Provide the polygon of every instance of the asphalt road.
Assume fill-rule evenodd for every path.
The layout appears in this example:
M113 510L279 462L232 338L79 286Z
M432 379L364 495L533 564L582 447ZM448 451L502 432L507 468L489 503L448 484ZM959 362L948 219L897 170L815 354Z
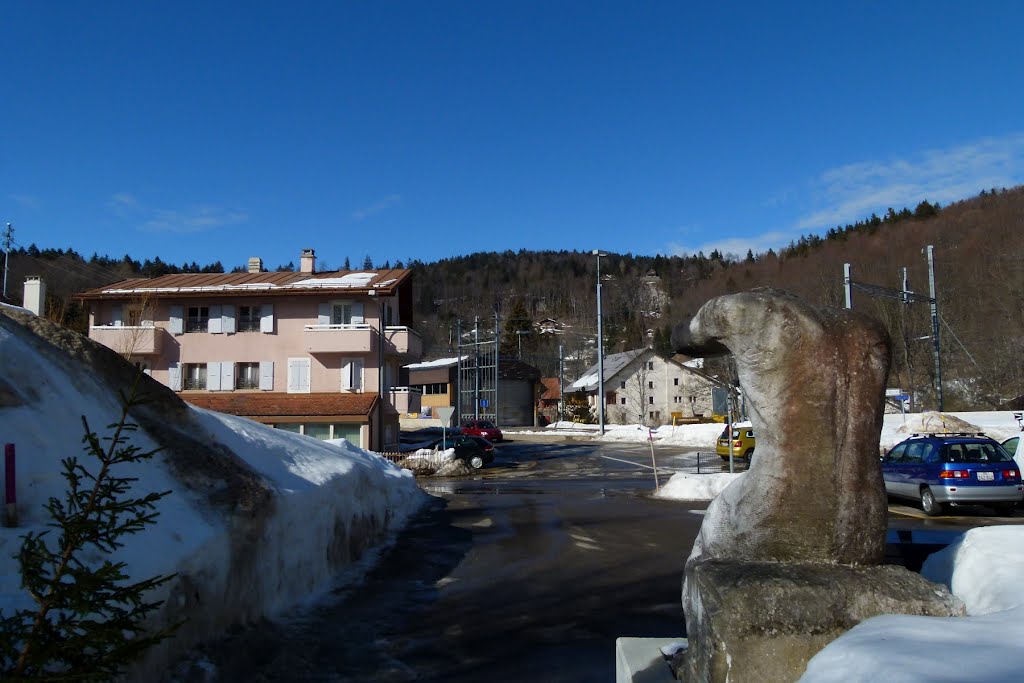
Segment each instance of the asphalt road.
M265 622L239 630L205 648L178 669L178 680L239 681L553 681L603 681L614 676L614 641L617 636L672 636L685 634L680 599L683 565L699 529L705 504L662 501L648 497L654 486L649 446L565 441L546 443L523 440L499 445L495 462L469 479L423 479L420 485L436 497L397 539L362 585L334 594L316 606L278 622ZM935 521L904 505L890 509L890 527L906 535L926 530L943 535L971 526L1009 521L985 516L985 509ZM680 449L658 448L656 455L664 482L671 474L672 458ZM901 561L899 551L889 559Z

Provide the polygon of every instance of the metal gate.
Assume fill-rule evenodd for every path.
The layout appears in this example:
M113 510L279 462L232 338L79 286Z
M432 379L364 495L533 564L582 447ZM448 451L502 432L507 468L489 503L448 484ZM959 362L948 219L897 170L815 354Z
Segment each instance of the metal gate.
M481 329L479 317L475 319L473 327L464 333L461 320L457 325L458 352L457 393L457 412L460 425L469 420L482 419L490 420L499 425L498 402L498 385L500 332L499 319L495 314L493 330ZM469 338L463 339L465 333Z

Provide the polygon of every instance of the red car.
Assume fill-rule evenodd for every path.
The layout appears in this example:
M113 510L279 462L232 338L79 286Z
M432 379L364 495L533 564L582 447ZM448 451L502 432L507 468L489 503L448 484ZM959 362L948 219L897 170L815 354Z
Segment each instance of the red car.
M502 441L503 438L501 430L494 425L494 423L488 420L472 420L463 424L461 430L462 434L466 435L483 437L493 442L498 441Z

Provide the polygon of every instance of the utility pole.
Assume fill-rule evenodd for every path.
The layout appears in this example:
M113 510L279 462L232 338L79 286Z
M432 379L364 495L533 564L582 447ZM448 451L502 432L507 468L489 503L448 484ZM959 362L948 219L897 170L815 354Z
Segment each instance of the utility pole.
M930 306L932 323L932 334L935 369L935 387L937 403L939 412L943 412L943 400L940 353L939 338L939 318L936 294L934 248L931 244L924 250L928 261Z
M559 384L558 421L564 420L564 379L564 356L563 345L559 344Z
M9 265L9 256L13 240L13 229L11 223L7 222L4 234L4 244L5 258L3 282L3 299L7 300L7 284Z
M593 253L597 258L597 276L596 295L597 299L598 373L598 390L597 403L601 436L605 434L605 407L604 384L603 331L602 298L602 286L600 272L600 258L609 254L594 249Z

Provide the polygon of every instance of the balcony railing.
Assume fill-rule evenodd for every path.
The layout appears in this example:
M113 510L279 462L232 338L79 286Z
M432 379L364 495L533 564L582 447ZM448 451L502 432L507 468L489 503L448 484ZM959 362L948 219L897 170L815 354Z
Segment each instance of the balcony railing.
M310 353L367 353L373 350L374 329L368 324L332 324L320 325L304 325L305 350Z
M385 351L391 354L407 355L418 359L422 354L422 340L419 334L410 328L402 326L387 326L384 331L386 342Z
M391 387L389 394L389 399L391 404L398 413L419 413L421 409L421 390L408 387Z
M127 357L137 356L156 355L161 352L164 333L164 329L150 325L144 326L94 326L90 328L90 338L102 344Z

